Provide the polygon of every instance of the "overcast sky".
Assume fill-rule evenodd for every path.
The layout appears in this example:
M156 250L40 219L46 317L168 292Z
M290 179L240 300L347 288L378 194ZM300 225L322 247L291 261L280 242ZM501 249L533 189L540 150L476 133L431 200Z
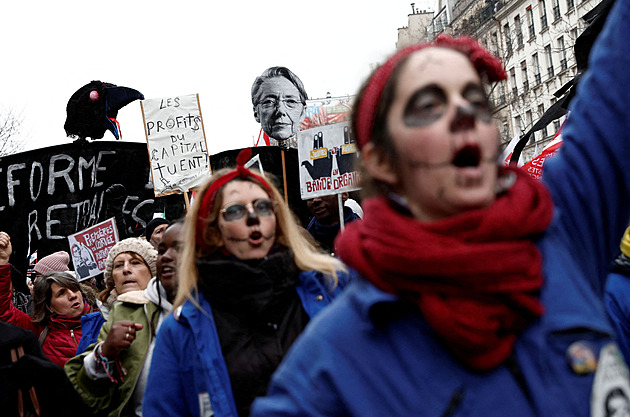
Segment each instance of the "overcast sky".
M260 1L164 1L160 0L92 1L31 1L9 0L3 3L0 19L0 33L2 41L2 62L0 84L0 109L20 113L23 120L22 136L27 139L26 150L68 143L64 128L66 102L77 89L95 79L140 90L147 99L199 93L209 151L213 154L224 150L250 146L260 127L254 120L250 94L252 82L265 68L278 65L288 67L302 79L310 98L354 94L370 70L370 64L378 63L394 52L398 28L407 25L411 0L372 0L356 1L334 0L303 1L297 0ZM123 141L145 142L140 102L135 101L122 109L118 115ZM427 0L415 0L417 8L428 9L434 2ZM116 140L109 131L102 140Z

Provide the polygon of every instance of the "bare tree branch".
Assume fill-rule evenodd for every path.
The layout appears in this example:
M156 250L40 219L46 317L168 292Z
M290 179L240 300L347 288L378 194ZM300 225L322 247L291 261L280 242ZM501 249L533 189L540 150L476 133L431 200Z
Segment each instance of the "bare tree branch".
M13 110L0 109L0 157L20 152L25 149L25 144L24 140L20 138L18 134L21 129L23 120L21 115L16 114Z

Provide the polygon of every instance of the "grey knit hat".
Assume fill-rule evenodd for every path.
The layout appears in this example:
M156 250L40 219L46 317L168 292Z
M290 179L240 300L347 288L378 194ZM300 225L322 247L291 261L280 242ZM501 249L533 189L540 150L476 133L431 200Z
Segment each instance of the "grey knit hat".
M150 243L145 240L137 238L128 238L119 242L113 246L108 255L106 260L105 281L107 285L113 280L112 273L114 259L121 253L130 252L136 253L144 259L145 263L149 266L152 276L155 276L157 271L156 266L157 252Z

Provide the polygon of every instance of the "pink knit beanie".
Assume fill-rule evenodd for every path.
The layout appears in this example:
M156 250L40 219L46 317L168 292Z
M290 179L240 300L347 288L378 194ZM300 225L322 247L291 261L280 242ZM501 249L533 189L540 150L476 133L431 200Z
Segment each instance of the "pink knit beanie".
M41 259L34 267L35 272L39 274L44 275L50 272L65 272L70 270L68 266L70 258L68 253L64 251L58 251Z

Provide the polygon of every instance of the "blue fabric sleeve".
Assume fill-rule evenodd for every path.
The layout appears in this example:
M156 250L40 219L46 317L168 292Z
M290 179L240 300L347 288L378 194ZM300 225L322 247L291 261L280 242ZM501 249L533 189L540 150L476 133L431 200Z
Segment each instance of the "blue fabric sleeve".
M562 133L564 142L557 155L546 162L543 180L551 190L557 210L555 220L563 234L564 244L570 247L596 294L601 297L610 262L616 253L619 241L627 225L630 214L630 171L628 163L630 159L630 118L628 114L630 76L630 1L617 1L591 52L588 71L579 82L576 96L571 102L569 115Z
M172 314L166 317L157 335L143 402L143 416L162 416L166 417L187 416L193 415L188 408L183 383L179 369L180 351L176 347L178 340L173 329L177 324Z
M617 334L617 342L622 353L627 363L630 363L630 277L614 273L609 276L606 289L604 300L608 316Z

